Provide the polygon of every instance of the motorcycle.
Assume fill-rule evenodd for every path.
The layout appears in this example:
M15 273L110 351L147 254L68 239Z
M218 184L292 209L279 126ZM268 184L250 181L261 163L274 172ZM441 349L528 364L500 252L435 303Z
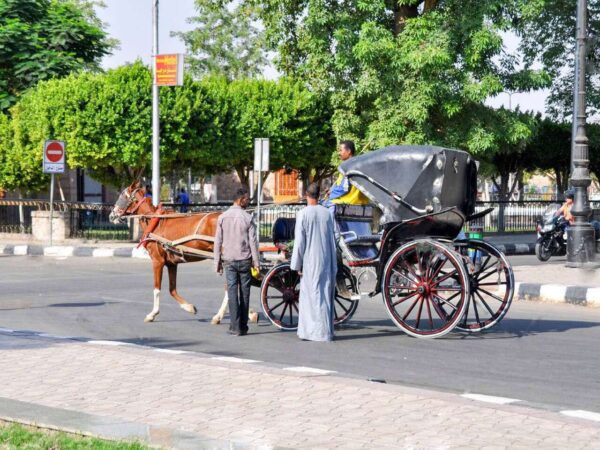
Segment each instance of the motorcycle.
M535 247L535 253L538 259L544 262L549 260L553 256L561 256L566 254L566 245L567 240L566 233L566 229L568 225L568 221L562 216L555 216L556 212L560 206L552 205L547 208L542 217L538 222L537 227L537 234L538 238Z

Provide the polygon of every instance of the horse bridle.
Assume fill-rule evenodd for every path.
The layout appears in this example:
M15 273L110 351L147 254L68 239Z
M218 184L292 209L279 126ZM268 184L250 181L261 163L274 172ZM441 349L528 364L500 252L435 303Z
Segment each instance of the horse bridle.
M142 188L137 188L130 193L125 188L122 192L116 202L113 211L116 216L120 218L127 213L133 215L139 208L142 205L143 201L137 198L136 195L138 192L142 191ZM134 209L128 212L129 209L136 201L137 203Z

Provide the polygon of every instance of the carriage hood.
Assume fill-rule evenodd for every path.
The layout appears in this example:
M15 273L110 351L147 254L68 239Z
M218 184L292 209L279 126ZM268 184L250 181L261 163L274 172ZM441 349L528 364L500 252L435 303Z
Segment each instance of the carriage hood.
M440 211L447 208L455 208L465 216L472 214L474 210L477 188L477 163L467 152L435 146L390 146L346 160L339 167L339 171L348 178L350 183L355 186L383 211L382 224L403 221L417 216Z

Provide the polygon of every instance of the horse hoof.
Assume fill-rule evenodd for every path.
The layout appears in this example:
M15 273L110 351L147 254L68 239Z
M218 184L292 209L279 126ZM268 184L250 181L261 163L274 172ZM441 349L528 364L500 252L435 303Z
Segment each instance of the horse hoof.
M249 317L251 323L258 323L259 317L257 312L254 312L250 314Z
M181 307L182 309L191 314L197 314L197 310L196 308L193 304L185 303L187 304L182 304Z
M157 314L149 314L145 317L144 322L147 323L153 322L158 314L160 313L155 313Z
M219 325L221 323L221 319L217 316L214 316L211 320L211 324L215 325Z

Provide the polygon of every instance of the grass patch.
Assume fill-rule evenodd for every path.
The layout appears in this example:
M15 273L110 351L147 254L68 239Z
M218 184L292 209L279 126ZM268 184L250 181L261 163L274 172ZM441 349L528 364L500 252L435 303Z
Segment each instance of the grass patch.
M97 450L149 450L149 447L139 443L134 443L119 441L114 442L95 438L84 437L67 433L41 429L12 423L0 422L0 449L5 450L15 450L19 449L38 450L78 450L82 449Z

